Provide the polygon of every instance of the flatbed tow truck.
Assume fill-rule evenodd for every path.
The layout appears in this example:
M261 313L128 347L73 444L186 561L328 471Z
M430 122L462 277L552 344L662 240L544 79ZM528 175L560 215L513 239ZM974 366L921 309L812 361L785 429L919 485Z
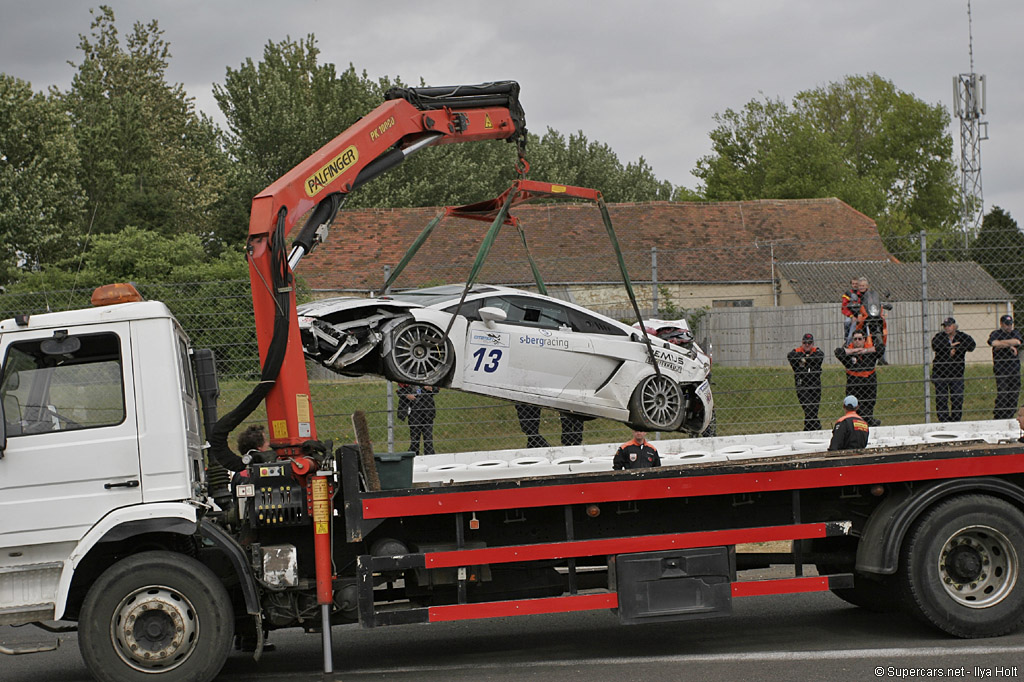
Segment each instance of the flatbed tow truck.
M1010 633L1024 623L1024 446L1020 443L946 443L860 451L805 453L756 460L473 482L382 487L368 447L341 446L318 439L297 327L291 273L303 254L315 246L347 192L421 146L475 139L514 139L525 126L514 82L471 87L414 89L398 93L254 200L248 252L264 381L240 407L216 420L217 384L212 353L194 348L168 309L119 286L97 290L92 309L19 316L1 323L0 624L77 622L80 651L97 680L214 680L237 638L259 657L267 631L298 626L323 637L324 673L333 672L331 625L359 622L364 628L612 608L625 624L729 616L733 599L827 590L871 610L904 609L954 637L989 637ZM227 436L262 400L266 405L273 451L243 461L227 448ZM792 577L750 580L744 570L771 564L792 564ZM791 541L786 552L736 553L737 544ZM283 244L288 227L311 208L313 213L288 254ZM210 449L204 457L200 400ZM226 470L239 472L232 495Z

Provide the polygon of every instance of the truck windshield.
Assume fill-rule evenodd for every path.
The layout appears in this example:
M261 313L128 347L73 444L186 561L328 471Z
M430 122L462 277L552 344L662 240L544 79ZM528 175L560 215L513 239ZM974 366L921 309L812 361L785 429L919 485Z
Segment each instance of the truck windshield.
M3 365L3 377L0 389L8 437L120 424L125 418L124 390L119 338L114 333L79 335L80 347L73 352L57 355L45 353L42 347L46 338L13 343L9 346Z

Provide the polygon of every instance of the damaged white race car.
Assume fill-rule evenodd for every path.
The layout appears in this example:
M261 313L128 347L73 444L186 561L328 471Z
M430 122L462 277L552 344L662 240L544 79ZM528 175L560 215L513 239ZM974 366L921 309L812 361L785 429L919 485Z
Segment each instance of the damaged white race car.
M335 372L350 376L379 375L397 382L438 386L627 423L640 430L702 432L712 416L713 401L709 382L710 358L693 342L684 347L648 334L660 371L656 373L641 332L620 322L558 299L511 288L475 284L459 308L463 285L449 285L410 291L379 298L332 298L304 304L297 310L305 355ZM450 323L449 339L443 337Z

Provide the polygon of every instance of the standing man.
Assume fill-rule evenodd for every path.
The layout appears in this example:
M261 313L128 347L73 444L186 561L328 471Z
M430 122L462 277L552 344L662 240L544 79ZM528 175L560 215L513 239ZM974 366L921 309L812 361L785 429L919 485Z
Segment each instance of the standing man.
M522 431L527 437L527 448L551 447L544 437L540 434L541 416L541 408L535 405L523 403L515 403L515 408L518 420Z
M423 445L423 455L430 455L435 454L433 440L433 427L436 414L436 409L434 396L439 390L430 385L426 386L408 386L409 392L404 395L409 402L408 409L408 419L410 434L410 443L409 450L418 456L421 437Z
M559 412L561 428L561 445L568 446L582 445L583 441L584 419L578 415L567 412Z
M619 470L657 467L661 465L660 457L656 449L646 439L646 431L634 431L632 440L620 446L613 459L613 470Z
M948 317L942 323L943 330L934 336L931 344L934 355L931 374L936 393L936 412L940 422L956 422L961 421L964 389L965 355L976 348L975 340L969 335L960 331L954 318Z
M841 311L844 317L844 336L846 345L850 343L852 334L857 325L857 316L859 312L860 295L858 286L859 282L859 278L855 277L850 279L850 289L843 294L842 299Z
M805 415L804 422L804 431L815 431L821 428L818 413L821 395L821 375L824 356L823 351L814 345L814 338L810 332L803 335L802 344L788 353L787 358L793 370L797 396Z
M866 339L864 331L855 331L848 346L836 348L834 354L846 370L847 377L846 392L858 399L858 412L870 426L878 426L882 423L872 415L877 395L876 365L885 348L884 344L873 345Z
M858 400L854 395L847 395L844 401L845 415L836 422L833 428L833 434L828 450L864 449L867 445L869 434L869 427L867 423L857 412Z
M1009 419L1014 418L1021 386L1019 348L1024 339L1014 327L1013 317L1007 314L1000 317L1000 328L991 332L987 342L992 349L993 365L997 392L995 402L994 419Z

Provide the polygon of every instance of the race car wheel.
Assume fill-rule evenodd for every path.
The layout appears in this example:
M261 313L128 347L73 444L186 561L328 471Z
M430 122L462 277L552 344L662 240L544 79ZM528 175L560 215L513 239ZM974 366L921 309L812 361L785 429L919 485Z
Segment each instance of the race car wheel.
M677 383L672 379L662 374L645 377L636 388L630 400L631 425L642 426L644 430L655 431L678 431L684 417L683 404L683 395Z
M439 384L450 372L454 364L454 351L451 343L444 338L444 333L432 324L414 321L408 321L397 327L392 334L391 349L385 354L384 362L390 378L398 382L427 385Z

